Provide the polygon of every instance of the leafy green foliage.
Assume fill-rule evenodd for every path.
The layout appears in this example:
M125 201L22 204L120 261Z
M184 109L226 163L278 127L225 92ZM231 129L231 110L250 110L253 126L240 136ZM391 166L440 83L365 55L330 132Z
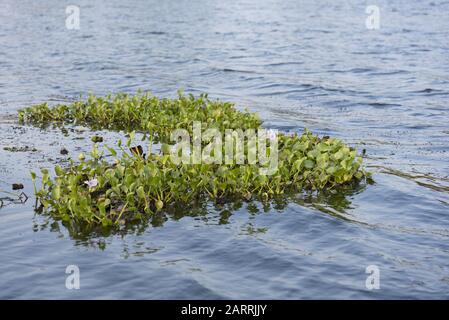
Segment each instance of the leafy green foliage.
M319 138L306 129L302 135L278 134L278 170L272 175L261 175L257 164L206 164L175 164L166 150L159 154L151 153L151 146L145 154L141 147L131 147L135 131L131 132L129 141L124 145L120 142L116 148L105 147L115 160L106 162L96 143L89 155L80 154L76 163L73 159L66 168L56 167L53 177L44 168L39 189L35 186L35 192L42 209L48 212L54 217L68 223L106 226L120 226L153 215L174 205L190 205L209 199L216 201L259 199L265 201L290 193L305 190L328 190L366 178L369 174L362 169L362 158L353 150L337 139L327 137ZM130 128L147 133L150 137L150 144L158 137L163 140L168 138L171 130L178 128L191 129L192 121L202 121L206 126L221 129L258 128L262 124L256 115L236 110L231 104L210 101L205 94L197 98L180 95L176 100L160 99L146 95L129 96L120 94L113 97L99 98L91 96L86 102L76 102L69 106L59 105L53 108L43 104L20 111L21 120L41 124L51 121L75 123L106 128L123 129ZM36 174L32 173L32 180L36 183ZM164 143L161 149L170 149Z
M68 105L60 104L50 108L47 103L32 106L19 111L19 120L23 123L27 122L38 125L44 125L50 123L70 123L89 126L96 129L109 129L146 132L156 140L168 141L173 130L179 128L187 129L192 134L192 121L200 121L203 125L203 130L210 128L216 128L220 130L229 129L238 129L257 128L261 125L261 121L256 114L238 111L232 103L209 100L206 93L196 98L192 95L185 95L179 90L177 99L160 99L147 93L132 96L125 94L110 95L106 97L98 97L90 95L86 101L78 101Z

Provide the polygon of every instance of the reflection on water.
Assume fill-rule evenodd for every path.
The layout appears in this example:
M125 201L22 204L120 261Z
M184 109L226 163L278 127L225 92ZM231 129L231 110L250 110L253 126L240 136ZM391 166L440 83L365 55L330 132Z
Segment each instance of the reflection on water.
M245 231L248 235L267 232L270 227L256 228L250 223L252 217L261 213L268 213L272 211L283 212L291 202L302 206L312 208L348 222L355 222L345 210L351 209L350 197L363 191L366 187L366 182L349 184L332 190L318 191L307 191L297 194L290 194L267 201L252 200L248 201L229 201L225 203L220 203L204 200L189 206L178 204L171 205L153 216L144 216L140 221L136 221L114 228L94 227L87 225L82 225L61 221L56 221L47 214L41 214L38 209L34 210L40 215L34 218L33 231L49 231L64 235L60 228L66 228L70 239L77 240L77 244L92 245L100 245L101 249L105 248L104 242L97 239L106 238L112 235L118 235L122 237L132 234L137 236L144 234L147 228L163 227L168 220L177 221L184 218L189 217L206 224L213 224L226 225L236 211L243 211L248 213L248 221Z

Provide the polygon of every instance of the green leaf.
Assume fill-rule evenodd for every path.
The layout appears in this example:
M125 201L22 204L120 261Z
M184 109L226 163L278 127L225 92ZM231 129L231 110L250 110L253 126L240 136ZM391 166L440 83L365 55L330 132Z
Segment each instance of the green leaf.
M159 200L157 200L155 206L156 204L156 208L158 211L161 210L164 206L164 205L163 201Z
M58 164L56 167L55 165L55 172L57 176L62 176L64 175L64 171L62 169Z
M138 196L140 199L144 199L146 195L145 196L145 192L143 186L141 186L137 188L136 192Z
M313 168L315 164L313 160L308 159L304 161L304 165L306 167L304 168L311 169Z
M168 144L162 144L161 146L161 150L163 154L168 155L171 153L171 146Z
M52 190L52 198L57 201L60 199L61 194L61 190L59 185L55 186Z

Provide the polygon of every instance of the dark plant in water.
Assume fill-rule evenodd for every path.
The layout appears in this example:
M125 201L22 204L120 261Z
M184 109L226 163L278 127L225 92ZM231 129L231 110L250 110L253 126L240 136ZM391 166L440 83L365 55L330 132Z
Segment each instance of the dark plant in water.
M192 121L201 121L207 128L212 127L220 130L245 128L260 128L261 122L255 114L238 111L232 104L209 100L205 94L197 98L180 94L177 99L161 99L145 94L132 96L121 94L104 98L90 96L86 102L76 102L70 105L60 105L50 108L46 103L19 111L21 121L42 124L54 121L89 125L97 128L132 129L147 133L150 143L146 154L141 146L133 147L134 130L125 147L120 141L116 148L105 147L114 156L114 161L106 161L96 143L88 156L81 154L78 162L71 161L67 168L56 166L54 178L47 169L42 169L42 180L39 188L35 185L35 191L41 210L48 212L55 218L71 224L94 226L119 226L142 220L162 210L169 210L173 206L185 205L192 206L210 198L217 203L256 199L263 201L306 190L328 190L365 179L368 175L362 167L362 159L356 152L337 139L327 137L319 138L306 129L302 135L278 135L278 168L272 175L260 175L259 165L246 162L242 164L233 163L219 164L202 163L194 164L175 163L167 151L168 145L163 144L161 153L152 153L153 140L168 141L172 129L183 128L191 131ZM32 172L32 178L35 183L37 175Z

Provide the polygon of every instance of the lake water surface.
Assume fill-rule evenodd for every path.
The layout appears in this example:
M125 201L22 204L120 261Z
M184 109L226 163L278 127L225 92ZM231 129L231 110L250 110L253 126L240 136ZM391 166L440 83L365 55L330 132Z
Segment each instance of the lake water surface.
M315 298L449 298L449 1L374 1L380 7L380 30L368 30L365 24L367 1L222 0L172 1L74 1L80 7L80 30L66 30L66 3L57 0L39 1L2 0L0 8L0 185L2 198L15 182L23 183L30 199L24 204L5 200L0 212L0 298L116 298L135 299L183 298L282 299ZM297 201L264 206L257 202L225 209L211 204L200 211L168 216L119 234L85 237L33 212L34 199L29 171L65 162L67 157L59 154L61 147L67 148L70 156L89 149L92 132L84 128L69 128L68 132L51 128L44 130L18 124L14 115L18 109L38 102L62 103L72 101L90 92L100 95L111 93L149 90L158 96L173 97L179 87L190 93L208 92L210 97L231 101L260 114L266 126L289 132L301 132L305 126L317 134L337 136L360 150L366 149L365 166L373 172L374 184L332 195L298 195ZM69 290L65 288L66 265L77 265L81 273L81 290ZM380 269L380 290L367 290L365 268L372 264ZM125 134L100 132L111 145ZM9 146L31 147L27 152L10 152L2 148Z

